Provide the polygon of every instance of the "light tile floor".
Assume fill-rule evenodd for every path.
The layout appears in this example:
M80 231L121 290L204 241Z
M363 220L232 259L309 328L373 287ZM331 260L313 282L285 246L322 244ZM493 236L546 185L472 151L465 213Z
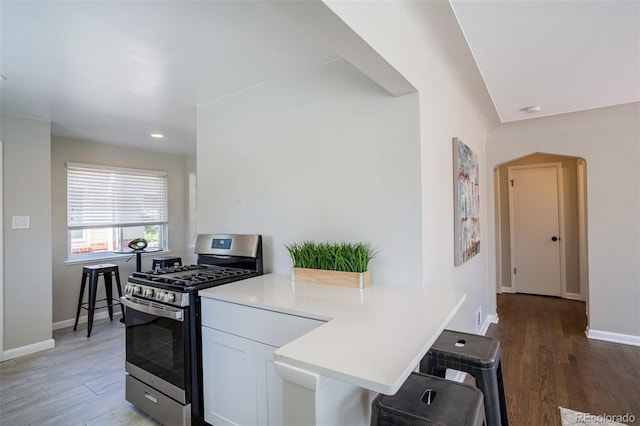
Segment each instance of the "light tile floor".
M101 320L94 323L91 338L86 338L86 324L80 326L75 332L70 328L54 331L55 348L0 363L0 425L20 426L25 425L63 425L112 426L116 425L155 426L160 425L125 400L124 339L124 325L117 321Z

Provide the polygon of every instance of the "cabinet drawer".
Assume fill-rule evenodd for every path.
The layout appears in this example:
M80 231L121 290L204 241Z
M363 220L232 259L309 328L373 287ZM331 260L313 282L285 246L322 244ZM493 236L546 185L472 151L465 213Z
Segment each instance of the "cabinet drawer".
M324 324L324 321L286 314L248 306L206 298L201 298L202 312L202 325L208 327L270 345L280 347Z

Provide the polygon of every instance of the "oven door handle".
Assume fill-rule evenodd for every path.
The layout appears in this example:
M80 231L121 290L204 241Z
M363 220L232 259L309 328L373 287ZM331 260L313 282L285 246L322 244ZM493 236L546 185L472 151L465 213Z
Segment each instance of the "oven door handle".
M120 300L122 304L132 309L149 314L183 322L184 321L182 309L172 309L152 303L154 302L140 301L134 301L129 298L129 296L122 296Z

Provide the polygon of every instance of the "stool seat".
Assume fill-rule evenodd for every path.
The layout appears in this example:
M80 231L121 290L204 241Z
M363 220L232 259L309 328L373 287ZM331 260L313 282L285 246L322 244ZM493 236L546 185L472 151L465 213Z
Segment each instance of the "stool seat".
M407 379L395 395L377 395L372 404L371 426L430 426L434 425L443 426L482 426L485 422L485 417L482 393L475 387L433 376L414 372Z
M108 271L112 272L119 269L118 265L106 263L105 264L85 265L83 268L83 273L85 269L87 272L92 272L96 271L99 273L110 272Z
M123 319L125 314L123 305L117 300L113 299L112 290L112 277L115 276L116 287L118 293L118 297L122 297L121 285L118 265L107 263L103 264L87 265L83 267L81 285L74 328L76 330L81 310L85 308L88 312L88 318L87 337L90 337L92 329L94 313L96 309L108 308L110 320L113 320L113 305L120 305ZM103 276L105 288L106 298L104 299L96 300L98 282L99 276ZM88 302L83 302L87 281L89 281L89 287ZM103 302L107 303L102 306L96 306L96 302Z
M182 266L182 262L181 257L169 256L160 256L153 258L152 266L152 270L167 268L175 266Z
M494 426L508 426L508 419L500 356L500 342L496 339L484 336L449 330L444 330L436 340L423 359L420 364L419 372L444 377L448 368L468 373L475 378L476 386L484 393L484 403L486 414L487 424Z

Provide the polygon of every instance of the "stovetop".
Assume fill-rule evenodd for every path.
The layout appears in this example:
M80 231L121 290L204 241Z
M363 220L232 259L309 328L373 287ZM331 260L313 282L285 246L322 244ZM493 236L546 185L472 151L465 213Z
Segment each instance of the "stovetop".
M189 292L227 283L250 277L257 274L252 270L211 265L186 265L141 272L134 272L129 278L129 282L170 290L181 292Z
M175 307L185 308L194 303L197 309L197 291L216 286L226 284L263 274L262 245L262 239L260 235L245 234L199 234L197 238L194 253L198 255L197 264L193 265L178 266L155 270L135 272L129 277L122 297L127 303L139 305L157 304L159 303Z

